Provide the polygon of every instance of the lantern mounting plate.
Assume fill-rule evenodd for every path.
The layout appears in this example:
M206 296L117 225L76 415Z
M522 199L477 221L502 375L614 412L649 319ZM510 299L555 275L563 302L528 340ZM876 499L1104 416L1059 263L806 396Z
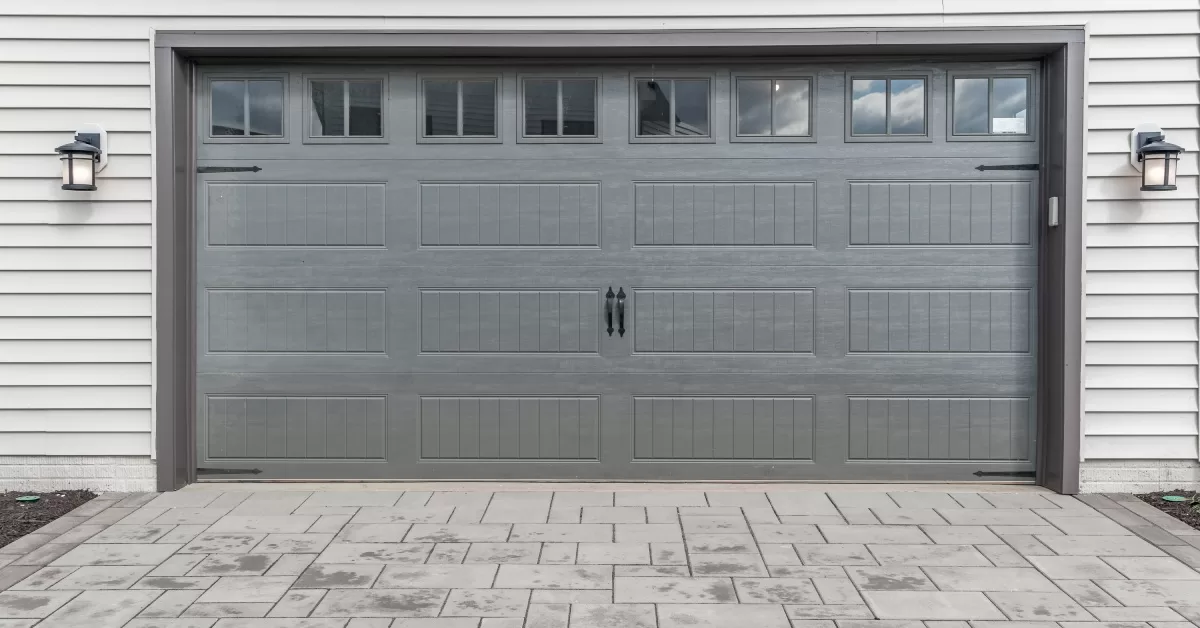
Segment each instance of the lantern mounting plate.
M90 123L78 125L75 135L75 140L85 143L100 149L96 166L96 173L101 171L107 166L109 153L108 144L108 139L106 130L98 124Z
M1136 126L1130 133L1130 163L1133 168L1139 172L1143 171L1143 167L1138 150L1145 145L1147 139L1156 135L1165 135L1159 125L1142 123Z

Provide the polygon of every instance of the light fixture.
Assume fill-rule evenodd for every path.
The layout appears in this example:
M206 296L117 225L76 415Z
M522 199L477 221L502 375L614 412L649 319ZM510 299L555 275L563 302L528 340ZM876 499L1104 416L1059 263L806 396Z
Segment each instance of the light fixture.
M1165 136L1159 128L1152 125L1140 125L1131 132L1131 164L1142 173L1141 191L1172 191L1177 189L1176 180L1178 168L1179 154L1184 151L1182 147L1165 141Z
M62 189L72 191L96 191L96 173L104 168L107 163L107 133L97 125L87 125L76 132L73 142L57 147L55 151L59 153L62 166Z

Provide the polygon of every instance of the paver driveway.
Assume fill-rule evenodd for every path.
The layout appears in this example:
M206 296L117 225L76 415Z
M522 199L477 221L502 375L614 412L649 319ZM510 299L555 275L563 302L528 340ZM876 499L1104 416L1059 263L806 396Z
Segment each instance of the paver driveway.
M1129 496L1071 498L1042 492L818 491L803 487L730 485L703 492L676 485L647 490L622 485L594 490L424 491L352 490L206 490L202 487L166 494L105 495L0 551L0 627L260 628L834 628L950 628L1086 628L1094 626L1189 628L1200 618L1200 533Z

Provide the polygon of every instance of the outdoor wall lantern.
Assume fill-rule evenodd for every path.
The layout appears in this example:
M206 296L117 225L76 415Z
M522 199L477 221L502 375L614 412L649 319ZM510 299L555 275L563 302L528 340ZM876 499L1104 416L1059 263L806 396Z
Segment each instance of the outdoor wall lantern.
M1140 125L1131 132L1131 164L1142 173L1141 191L1172 191L1177 189L1176 181L1179 157L1184 148L1177 145L1166 142L1162 130L1152 125Z
M96 191L96 173L107 165L107 133L97 125L86 125L75 132L74 141L55 148L60 155L62 166L62 189L72 191Z

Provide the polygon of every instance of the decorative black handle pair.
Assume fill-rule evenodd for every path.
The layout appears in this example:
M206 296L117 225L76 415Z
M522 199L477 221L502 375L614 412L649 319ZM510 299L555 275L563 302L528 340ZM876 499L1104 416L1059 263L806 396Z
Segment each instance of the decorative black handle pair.
M606 294L605 311L608 335L611 336L614 330L613 323L614 296L616 300L615 306L618 320L618 332L622 338L626 330L625 325L625 305L626 295L622 286L615 295L610 286Z

